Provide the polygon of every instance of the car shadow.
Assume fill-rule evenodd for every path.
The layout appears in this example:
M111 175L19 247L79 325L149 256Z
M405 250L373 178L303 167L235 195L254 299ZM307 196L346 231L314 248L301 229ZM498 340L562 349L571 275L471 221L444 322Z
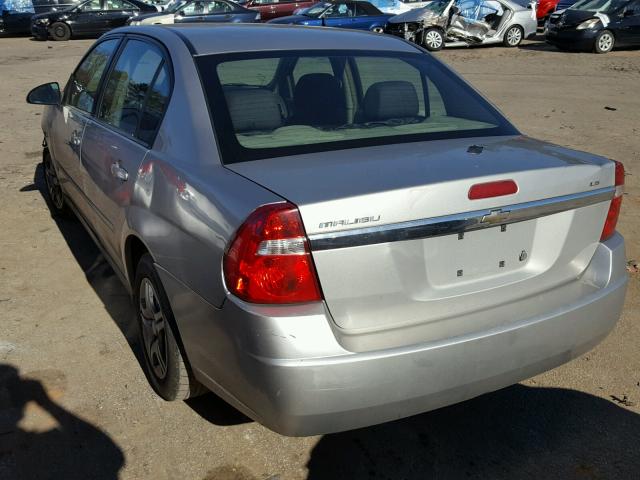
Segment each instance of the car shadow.
M138 362L142 372L146 375L143 353L138 341L138 323L130 295L79 220L71 215L69 218L57 216L52 217L75 259L84 273L87 280L103 304L106 310L127 341ZM253 421L212 393L208 393L197 398L187 400L186 404L202 417L211 422L220 425L234 425ZM51 204L46 189L43 166L40 162L36 167L32 184L22 187L20 191L29 191L38 190L51 211Z
M42 383L38 380L21 376L15 366L0 362L0 478L8 480L13 479L77 479L116 480L126 460L123 452L113 440L103 431L69 412L55 401ZM52 421L46 430L41 424L39 430L33 430L20 424L28 411L32 412L37 408L46 413Z
M396 480L481 478L486 479L516 479L533 478L556 479L590 479L637 478L640 464L640 415L596 396L572 390L530 387L519 384L466 402L417 416L377 426L322 437L310 454L308 480L335 479L391 479Z

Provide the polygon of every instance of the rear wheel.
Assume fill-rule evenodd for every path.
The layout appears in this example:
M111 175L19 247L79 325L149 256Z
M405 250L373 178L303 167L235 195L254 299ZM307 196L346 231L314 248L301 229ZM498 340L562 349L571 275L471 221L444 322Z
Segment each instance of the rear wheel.
M613 48L615 43L615 39L612 33L608 30L604 30L596 36L594 48L595 52L601 54L610 52Z
M139 339L142 346L144 356L146 373L154 390L165 400L170 401L185 399L198 395L207 391L193 377L177 339L177 332L174 332L174 319L164 290L149 254L144 254L140 260L136 271L135 290L135 300L138 311L139 333Z
M444 45L444 37L442 33L439 29L431 28L424 31L422 37L422 44L427 50L432 51L438 51L442 49Z
M50 33L53 39L57 41L68 41L71 37L71 32L70 27L66 24L62 22L55 22L50 28Z
M49 152L45 151L43 158L44 177L51 211L53 216L68 216L70 212L66 204L63 191Z
M504 35L503 39L503 43L505 47L511 47L509 48L517 47L522 41L524 36L524 32L523 28L518 25L515 25L508 28Z

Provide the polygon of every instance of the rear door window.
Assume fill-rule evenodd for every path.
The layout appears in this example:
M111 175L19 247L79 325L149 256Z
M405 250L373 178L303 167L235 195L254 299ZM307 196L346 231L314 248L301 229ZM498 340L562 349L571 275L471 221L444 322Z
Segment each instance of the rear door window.
M154 111L144 117L145 121L142 127L142 140L146 142L150 141L149 133L152 125L154 132L157 125L155 120L150 120L150 117L159 118L156 112L160 107L163 112L168 94L168 87L162 84L168 81L167 74L164 65L164 57L159 47L143 41L142 40L128 40L106 81L98 114L100 120L116 128L129 136L136 137L146 107ZM152 105L148 104L148 100L152 100Z
M94 49L83 61L71 77L69 82L65 90L65 104L72 106L89 113L93 112L96 97L100 83L106 68L119 43L120 39L111 39L100 43Z

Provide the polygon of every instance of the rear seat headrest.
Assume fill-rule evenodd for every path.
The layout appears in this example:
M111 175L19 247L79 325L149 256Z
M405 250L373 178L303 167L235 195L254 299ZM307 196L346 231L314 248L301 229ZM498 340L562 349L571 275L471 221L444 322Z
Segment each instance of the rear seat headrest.
M363 109L365 121L381 121L398 118L418 117L419 107L417 94L414 85L407 81L385 81L372 84L368 89L365 95Z
M281 99L276 93L264 88L247 88L229 87L224 89L224 92L229 112L235 131L239 133L254 131L270 131L283 126L283 115L281 107Z

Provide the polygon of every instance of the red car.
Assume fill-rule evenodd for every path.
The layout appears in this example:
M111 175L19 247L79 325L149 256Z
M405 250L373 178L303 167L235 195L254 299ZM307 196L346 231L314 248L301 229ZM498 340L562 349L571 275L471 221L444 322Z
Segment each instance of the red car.
M247 2L241 3L244 7L259 11L261 17L261 21L267 21L274 18L293 15L294 11L300 8L307 8L317 3L317 0L313 1L280 0L248 0Z
M539 0L536 12L538 22L544 22L549 15L555 11L556 7L560 0Z

